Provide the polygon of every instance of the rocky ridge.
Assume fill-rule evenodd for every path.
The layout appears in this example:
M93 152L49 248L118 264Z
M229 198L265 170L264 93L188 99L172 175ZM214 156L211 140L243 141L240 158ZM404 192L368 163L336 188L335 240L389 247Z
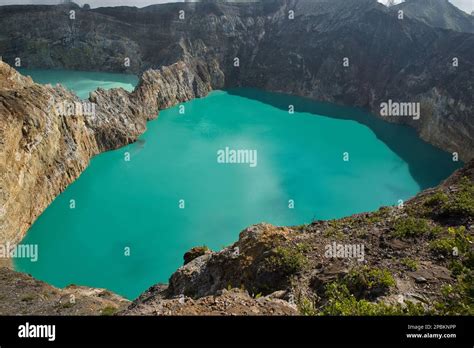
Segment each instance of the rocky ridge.
M423 22L431 26L462 32L474 33L474 16L468 14L460 10L447 0L407 0L397 5L391 7L391 10L396 11L403 10L405 15Z
M136 89L131 93L121 89L106 90L100 89L90 94L89 102L95 104L95 113L91 115L80 113L69 114L63 113L56 105L75 105L82 102L74 94L60 86L44 86L34 83L30 78L24 77L4 63L0 63L0 240L4 242L17 243L24 235L29 227L58 194L77 178L87 166L91 157L101 152L118 148L135 141L146 129L146 121L157 117L158 110L208 93L211 89L207 67L199 63L179 61L173 65L144 73Z
M465 162L474 157L474 128L470 120L474 111L472 101L474 74L474 34L438 28L433 13L427 10L428 19L423 20L408 13L403 20L398 19L397 13L374 0L269 0L260 2L234 3L211 1L196 4L190 3L155 5L140 9L125 7L84 10L75 5L61 6L0 6L0 25L3 34L0 38L0 50L5 60L11 64L19 57L23 66L33 68L62 68L84 70L124 71L137 73L170 65L187 57L204 62L218 73L209 80L213 88L244 86L261 88L346 105L362 107L379 116L381 103L389 100L420 103L422 116L418 121L407 117L386 117L387 121L407 124L415 128L423 139L449 152L457 152ZM403 6L448 8L450 21L456 24L466 17L461 11L441 0L413 0ZM71 10L76 12L74 21L68 15ZM349 58L349 66L343 66L343 58ZM130 59L130 67L124 64L125 57ZM184 19L179 18L180 11L184 11ZM239 67L235 66L235 58L239 58ZM455 57L459 63L453 66Z

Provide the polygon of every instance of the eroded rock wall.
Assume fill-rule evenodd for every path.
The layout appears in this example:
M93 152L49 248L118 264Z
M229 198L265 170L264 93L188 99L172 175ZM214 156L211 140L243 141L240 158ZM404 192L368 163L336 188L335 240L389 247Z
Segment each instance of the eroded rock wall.
M186 56L203 61L218 73L212 75L211 85L230 87L240 86L255 87L347 105L361 107L379 116L381 103L390 100L403 103L418 102L421 106L421 118L415 121L408 117L385 117L387 121L407 124L415 128L423 139L449 152L457 152L465 162L474 157L473 87L474 75L474 34L436 28L436 18L420 20L410 15L398 20L397 14L374 0L268 0L256 3L230 4L209 1L199 4L167 4L138 9L125 7L84 10L76 6L9 6L0 8L0 26L4 35L0 40L0 51L6 61L13 64L18 57L24 67L133 72L139 74L148 69L171 65ZM449 20L458 21L463 12L450 5ZM70 10L75 11L75 20L69 17ZM123 64L127 57L131 66ZM239 58L239 66L235 66L235 58ZM346 57L348 66L342 65ZM429 6L419 1L419 6ZM184 17L178 17L183 9ZM459 63L454 67L453 59Z
M58 105L75 105L82 102L71 92L60 86L42 86L23 76L6 64L0 61L0 242L18 243L31 225L57 195L76 179L87 166L91 157L101 152L118 148L135 141L146 129L146 122L157 117L159 109L166 108L181 102L206 95L211 89L211 77L207 66L201 62L188 60L187 62L179 61L171 66L145 72L135 90L131 93L121 89L106 90L100 89L91 93L89 101L95 105L95 114L76 113L72 114L62 112Z

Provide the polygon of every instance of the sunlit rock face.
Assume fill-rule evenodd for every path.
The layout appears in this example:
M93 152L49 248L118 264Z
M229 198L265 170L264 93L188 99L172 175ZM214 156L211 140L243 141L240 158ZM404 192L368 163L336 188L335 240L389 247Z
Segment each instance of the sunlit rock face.
M203 76L204 80L193 70L191 62L187 64L182 61L160 70L145 72L136 89L131 93L121 89L104 90L100 89L92 93L88 101L94 105L94 115L84 114L84 108L73 114L62 113L58 105L74 105L82 103L75 94L61 86L54 87L36 84L29 78L23 76L4 63L0 62L0 140L0 237L2 241L18 242L32 223L58 194L74 181L87 166L91 157L101 152L118 148L136 140L146 130L146 121L157 117L158 109L168 107L179 102L202 96L210 90L210 82Z

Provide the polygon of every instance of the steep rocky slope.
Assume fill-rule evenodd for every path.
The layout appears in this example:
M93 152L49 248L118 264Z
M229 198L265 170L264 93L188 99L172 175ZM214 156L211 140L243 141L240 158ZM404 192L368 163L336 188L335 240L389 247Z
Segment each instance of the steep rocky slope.
M435 28L409 16L400 21L397 14L374 0L270 0L256 3L229 4L209 1L201 4L174 4L156 5L141 9L124 7L83 10L75 6L8 6L0 8L0 51L7 62L13 64L17 57L22 59L22 65L30 67L141 72L147 69L170 65L187 56L206 62L220 72L211 82L212 87L250 86L299 95L321 100L363 107L379 115L381 101L420 102L422 116L418 121L407 117L386 117L388 121L406 123L416 128L423 139L450 152L458 152L465 161L474 157L474 127L470 119L474 111L472 101L474 74L474 35ZM343 58L349 58L349 66L343 66ZM70 10L75 11L75 19L69 19ZM239 58L240 67L234 66L235 58ZM130 58L130 67L124 64L126 58ZM458 64L453 66L456 57Z
M160 70L147 71L142 77L136 89L131 94L122 89L104 90L100 89L92 93L89 101L95 105L94 115L85 114L83 109L72 107L73 115L62 111L67 108L82 103L74 94L60 86L44 86L34 83L30 78L24 77L4 63L0 62L0 238L2 242L16 243L23 237L29 227L57 195L76 179L87 166L91 157L101 152L118 148L136 140L146 130L146 121L157 117L158 109L168 107L177 103L207 94L210 89L209 72L206 66L189 60L186 62L180 61L168 67L164 67Z
M436 27L453 30L461 32L474 33L474 17L467 14L453 5L447 0L406 0L406 1L390 8L394 11L403 10L405 15L411 18L419 20L431 26Z

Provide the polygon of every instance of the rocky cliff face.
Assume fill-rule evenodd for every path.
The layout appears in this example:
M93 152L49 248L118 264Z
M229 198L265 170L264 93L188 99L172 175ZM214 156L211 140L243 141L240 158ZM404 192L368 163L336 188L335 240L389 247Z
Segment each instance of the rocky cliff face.
M460 10L447 0L406 0L406 1L397 5L392 7L391 10L396 11L403 10L408 17L421 21L431 26L462 32L474 33L474 16L468 14Z
M416 102L421 104L421 119L413 120L409 117L387 117L387 121L404 123L416 128L423 139L449 152L458 152L463 160L474 158L474 136L472 95L474 76L474 35L435 28L431 22L419 20L408 14L399 20L397 14L374 0L270 0L255 3L229 4L213 1L197 4L164 4L140 9L123 7L117 8L101 8L87 11L74 6L9 6L0 8L0 49L6 61L13 65L16 57L21 58L23 66L31 67L140 72L153 68L170 65L189 56L201 62L214 72L210 81L211 87L251 86L303 96L310 98L366 108L376 115L380 114L380 104L389 100L405 103ZM426 8L426 3L442 5L446 0L413 0L408 5ZM462 12L449 6L451 22L458 23L457 16ZM70 19L70 11L75 11L75 19ZM130 58L130 67L124 64L126 58Z
M89 102L95 104L95 113L90 114L79 108L71 108L72 113L62 112L69 107L82 103L74 94L60 86L44 86L34 83L30 78L24 77L4 63L0 62L0 241L5 242L16 243L23 237L29 227L58 194L74 181L87 166L91 157L101 152L118 148L136 140L146 130L146 121L157 117L158 110L192 98L204 96L210 89L210 73L206 65L189 61L179 61L171 66L145 73L134 91L129 93L122 89L106 90L99 89L91 94ZM62 110L59 106L65 106Z

